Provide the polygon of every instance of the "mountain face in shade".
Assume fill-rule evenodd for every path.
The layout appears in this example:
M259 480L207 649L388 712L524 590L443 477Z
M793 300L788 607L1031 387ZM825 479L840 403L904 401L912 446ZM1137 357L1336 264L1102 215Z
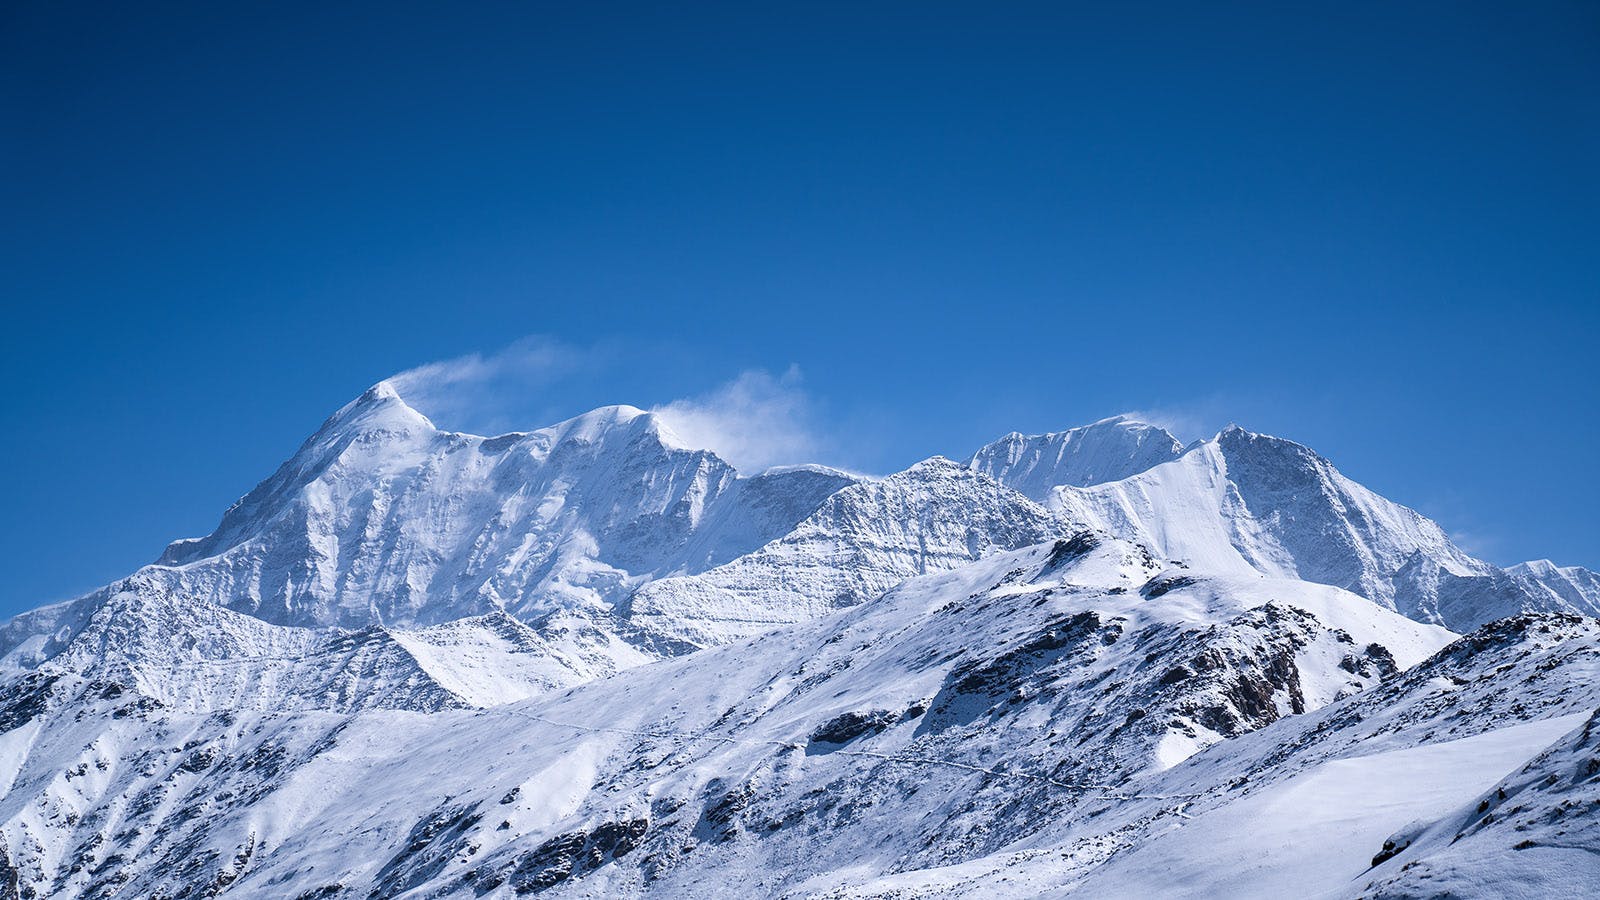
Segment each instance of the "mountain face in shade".
M1542 560L1502 570L1461 552L1437 524L1354 483L1306 446L1234 428L1185 448L1165 430L1120 417L1049 435L1007 435L961 464L938 456L879 479L808 465L742 475L710 451L688 447L654 414L610 406L540 430L488 438L439 430L383 382L331 417L279 470L228 510L212 535L173 543L159 561L82 598L24 613L0 629L0 898L834 897L1241 896L1502 896L1514 887L1572 896L1600 893L1592 763L1600 665L1600 577Z

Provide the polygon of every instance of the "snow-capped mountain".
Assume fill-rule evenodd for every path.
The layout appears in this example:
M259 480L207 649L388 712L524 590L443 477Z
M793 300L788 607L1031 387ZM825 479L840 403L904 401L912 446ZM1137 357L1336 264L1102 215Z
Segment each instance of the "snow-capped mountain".
M380 383L332 416L279 470L229 509L211 536L174 542L155 564L86 598L23 615L6 625L0 647L11 667L35 665L61 651L104 605L125 594L227 608L273 624L311 628L414 628L502 612L576 639L575 655L618 644L606 617L637 585L664 574L698 572L738 557L789 531L853 476L821 466L792 467L744 477L709 451L686 449L654 415L629 407L606 407L539 431L488 438L439 430L402 400L388 383ZM654 655L620 647L600 669L606 673Z
M1039 501L1047 498L1056 486L1082 487L1120 480L1182 456L1183 447L1176 437L1164 429L1119 415L1067 431L1028 436L1013 432L979 450L970 461L970 466Z
M627 863L583 890L625 895L650 886L689 895L715 871L724 895L740 895L750 877L776 891L837 867L858 849L851 829L870 828L900 860L926 866L991 852L1064 810L1138 789L1139 779L1220 740L1364 690L1452 637L1331 588L1295 583L1178 582L1140 548L1108 538L1045 543L907 582L876 601L785 631L632 670L558 694L476 713L388 708L289 716L251 709L201 715L127 690L106 699L106 682L63 673L47 686L34 681L13 702L32 713L33 747L7 801L28 811L6 835L12 861L32 882L61 893L173 894L199 874L228 878L238 891L379 895L552 887L608 862ZM106 830L127 833L120 849L93 839ZM252 801L216 803L221 791Z
M655 415L624 406L602 408L549 428L488 438L438 430L382 382L331 418L281 469L231 508L211 536L174 543L148 573L176 592L280 623L308 625L425 624L504 609L525 620L562 608L607 607L647 577L677 572L697 572L740 556L787 532L852 477L819 467L792 468L745 478L709 451L684 448Z
M1558 610L1600 614L1600 579L1588 570L1529 563L1505 571L1460 551L1436 523L1351 481L1315 452L1294 442L1230 427L1211 440L1197 443L1175 458L1119 480L1085 486L1068 480L1045 488L1030 469L996 469L990 460L1008 455L1019 442L1013 435L979 452L972 464L1029 494L1065 519L1146 543L1162 555L1219 572L1255 572L1340 586L1415 618L1464 630L1519 611ZM1110 419L1089 430L1126 429L1122 448L1168 443L1150 439L1147 427Z
M1234 428L1185 448L1166 431L1121 417L1041 437L1008 435L962 464L936 457L880 479L810 465L742 475L711 452L686 446L652 413L610 406L540 430L488 438L439 430L383 382L337 413L205 538L175 542L158 562L83 598L22 614L0 629L0 896L380 898L562 896L766 897L1085 896L1413 896L1443 885L1459 896L1492 896L1511 883L1576 895L1597 890L1592 715L1600 697L1600 620L1595 573L1541 562L1501 570L1459 551L1436 524L1353 483L1306 447Z
M790 533L745 556L695 576L667 578L644 586L630 601L627 612L633 623L669 638L705 646L802 621L872 599L911 576L953 569L996 552L1038 543L1065 531L1063 524L1028 498L975 471L943 458L933 458L883 480L858 483L838 491Z

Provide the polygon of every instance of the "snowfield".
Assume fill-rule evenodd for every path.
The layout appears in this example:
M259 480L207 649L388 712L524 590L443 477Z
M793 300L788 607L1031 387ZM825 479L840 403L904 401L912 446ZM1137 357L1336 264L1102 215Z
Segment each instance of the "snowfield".
M1119 418L1045 436L1008 435L961 463L937 457L879 480L808 465L743 475L638 409L611 406L541 430L486 438L439 430L383 383L335 414L287 463L227 512L211 536L174 543L159 561L80 599L23 614L0 628L0 897L512 898L517 897L1549 896L1600 893L1600 619L1600 578L1542 560L1503 570L1466 555L1434 523L1355 484L1306 447L1234 428L1186 447L1160 428Z

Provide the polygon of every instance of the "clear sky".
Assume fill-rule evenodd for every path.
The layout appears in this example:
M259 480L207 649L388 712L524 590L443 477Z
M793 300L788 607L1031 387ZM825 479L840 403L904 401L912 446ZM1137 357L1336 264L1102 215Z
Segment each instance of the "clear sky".
M669 405L751 463L799 454L869 472L890 472L936 452L959 457L1004 432L1053 430L1135 409L1201 437L1230 421L1311 444L1355 478L1438 519L1471 550L1501 564L1538 556L1600 568L1600 165L1600 4L1580 3L944 4L268 4L70 4L21 1L0 10L0 260L5 298L0 614L72 595L132 571L174 538L200 534L334 410L379 378L435 360L470 357L424 372L431 413L447 427L532 427L603 404ZM759 435L718 434L741 411L762 424Z

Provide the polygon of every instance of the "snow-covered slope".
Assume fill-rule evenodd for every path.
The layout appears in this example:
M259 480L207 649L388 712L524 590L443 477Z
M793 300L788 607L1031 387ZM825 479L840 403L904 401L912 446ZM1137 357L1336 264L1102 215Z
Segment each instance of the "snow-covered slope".
M650 658L609 633L573 632L559 624L540 632L500 611L413 630L371 626L355 630L274 625L244 614L147 589L121 589L100 604L58 652L33 666L8 660L11 672L35 669L45 674L70 674L101 682L123 684L167 707L196 713L313 709L345 711L375 707L420 710L484 706L513 701L607 675Z
M1082 896L1087 897L1418 897L1589 896L1600 886L1600 870L1582 860L1600 850L1600 837L1574 828L1594 822L1595 811L1552 803L1569 818L1544 834L1564 827L1571 837L1562 866L1537 872L1505 832L1456 853L1446 832L1457 820L1449 814L1501 803L1493 784L1515 771L1533 771L1571 742L1600 699L1600 621L1558 614L1510 618L1466 637L1377 688L1221 743L1145 780L1137 797L1096 805L1025 841L961 864L880 876L825 896L873 898ZM1553 810L1529 803L1530 820ZM1528 877L1520 889L1511 873Z
M1412 822L1385 841L1381 862L1363 890L1371 897L1396 898L1427 894L1463 897L1578 897L1594 895L1600 865L1595 858L1600 850L1600 716L1600 711L1548 721L1554 726L1575 726L1553 742L1531 740L1515 760L1520 764L1496 784L1431 821ZM1536 757L1525 750L1544 747Z
M1110 799L1142 796L1144 780L1200 749L1365 690L1450 638L1338 590L1296 583L1189 582L1135 545L1085 535L991 556L951 572L914 578L877 600L785 631L624 672L555 694L479 712L370 709L352 714L310 711L287 717L263 711L200 715L145 698L136 687L39 672L11 682L0 715L24 724L0 740L16 774L0 810L7 857L25 882L43 894L142 896L218 884L244 896L503 896L548 889L560 895L766 896L983 856Z
M968 465L1036 500L1045 500L1055 486L1067 485L1081 487L1122 479L1180 457L1183 445L1166 430L1119 415L1067 431L1028 436L1013 432L979 450Z
M1083 487L1062 483L1043 494L1044 504L1068 520L1147 543L1163 555L1216 572L1257 572L1340 586L1420 620L1466 629L1523 610L1568 610L1594 614L1600 611L1600 580L1586 570L1527 566L1505 571L1462 552L1435 523L1412 510L1385 499L1343 476L1326 460L1300 444L1231 427L1213 439L1193 445L1180 457L1119 481Z
M880 481L863 482L838 491L792 532L752 553L696 576L668 578L645 585L626 607L630 621L653 634L702 646L725 642L873 599L910 576L956 568L999 550L1008 550L1044 541L1064 530L1052 515L1033 502L984 475L946 459L936 457Z
M542 430L489 438L439 431L382 383L330 419L280 470L229 510L212 536L173 544L159 562L75 601L35 610L0 626L0 897L285 897L289 898L556 897L1335 896L1597 891L1592 712L1600 702L1600 620L1572 614L1514 615L1458 639L1448 630L1521 609L1596 609L1595 574L1542 562L1501 570L1459 551L1436 524L1351 482L1304 446L1235 429L1185 449L1163 430L1120 419L1033 439L1011 434L962 465L937 457L880 480L807 466L742 477L710 452L686 447L651 413L611 406Z

